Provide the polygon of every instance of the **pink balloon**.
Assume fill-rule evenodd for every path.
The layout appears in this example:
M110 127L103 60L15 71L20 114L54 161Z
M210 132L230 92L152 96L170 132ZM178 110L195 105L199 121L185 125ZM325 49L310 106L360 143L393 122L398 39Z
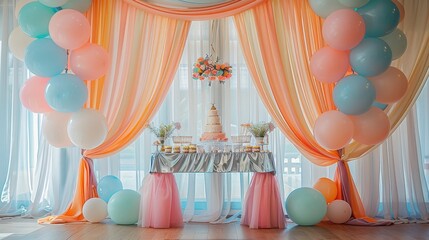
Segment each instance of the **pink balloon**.
M324 47L316 52L312 57L310 63L311 72L315 76L317 80L327 83L333 83L338 81L343 78L349 67L349 52L337 50L330 47Z
M353 136L353 124L348 116L340 112L335 110L330 111L326 112L319 116L315 123L314 130L314 135L317 142L323 147L327 149L333 150L340 149L347 145L351 140Z
M322 32L324 39L329 46L336 49L341 50L347 50L353 48L359 44L364 37L365 33L365 26L364 19L356 12L350 9L341 9L332 13L328 16L323 24Z
M68 49L76 49L82 46L89 41L91 30L90 25L88 21L84 15L78 11L71 9L65 9L56 13L51 19L49 25L49 32L52 39L57 45L63 48Z
M390 130L390 122L385 112L380 109L376 107L372 107L370 110L363 114L359 115L349 115L350 119L353 121L354 129L354 140L360 143L368 145L374 145L380 143L388 137Z
M33 112L38 113L44 113L54 111L48 104L45 99L45 90L47 85L49 81L49 78L44 78L37 76L33 76L25 82L20 91L20 96L21 102L25 108Z
M82 79L87 80L93 80L103 76L106 72L109 64L107 52L100 46L96 44L88 44L80 48L72 51L70 57L70 65L73 72Z
M42 132L44 136L48 143L55 147L60 148L71 146L73 145L68 135L67 128L68 123L71 117L71 113L65 113L53 111L49 113L44 114L42 125Z
M408 85L408 81L406 77L402 71L394 67L390 66L386 71L379 75L372 77L367 78L373 83L376 90L376 101L383 103L390 104L388 103L393 103L399 100L405 95Z

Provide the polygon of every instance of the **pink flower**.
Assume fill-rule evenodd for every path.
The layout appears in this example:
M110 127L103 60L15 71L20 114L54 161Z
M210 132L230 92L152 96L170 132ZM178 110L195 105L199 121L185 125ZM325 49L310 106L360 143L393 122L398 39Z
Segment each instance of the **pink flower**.
M211 76L210 75L209 80L212 81L216 80L216 76Z
M181 129L181 125L180 122L176 122L174 123L175 129L180 130Z
M275 128L275 127L274 123L270 122L269 125L269 131L272 132Z
M204 78L206 77L200 76L199 79L200 80L202 81L206 79Z

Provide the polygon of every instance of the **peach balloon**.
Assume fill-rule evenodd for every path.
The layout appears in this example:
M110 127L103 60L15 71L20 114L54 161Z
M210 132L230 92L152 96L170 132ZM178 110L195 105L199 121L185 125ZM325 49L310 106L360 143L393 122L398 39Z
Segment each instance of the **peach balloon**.
M317 190L322 193L322 194L325 198L326 202L329 203L335 200L338 192L336 183L333 181L331 179L322 177L323 178L318 179L318 180L313 186L313 188Z
M385 112L380 109L376 107L371 107L371 109L365 113L360 115L354 115L349 116L353 122L354 128L354 132L353 139L358 142L363 144L370 145L374 145L380 143L388 137L390 130L390 122Z
M330 111L326 112L319 116L315 123L314 130L314 134L315 138L319 145L327 149L334 150L341 149L350 142L353 136L353 124L349 117L343 113L335 110Z
M372 77L368 78L373 84L376 90L376 101L383 103L390 104L388 103L393 103L401 99L405 94L407 90L408 84L407 78L404 73L400 70L394 67L390 66L386 71L379 75Z
M346 201L340 200L335 200L328 205L326 217L332 222L337 224L341 224L347 222L350 218L352 214L352 211L350 206Z
M359 44L364 37L365 33L365 25L364 20L358 13L353 10L349 9L342 9L334 12L328 16L323 24L322 32L325 42L331 47L340 50L347 50L353 48Z
M312 73L319 81L327 83L333 83L338 81L343 78L349 67L349 52L337 50L330 47L324 47L313 54L310 63L310 68Z
M45 99L45 90L47 85L49 81L49 78L44 78L37 76L33 76L26 81L22 87L20 91L20 96L21 102L25 108L33 112L38 113L44 113L53 111L54 110L50 107Z
M85 16L81 12L71 9L66 9L59 11L54 15L53 15L49 23L49 30L50 36L55 43L59 46L65 49L76 49L82 46L89 41L91 28L89 22Z
M88 44L80 48L72 51L70 57L70 66L72 71L83 80L93 80L103 76L106 72L109 64L107 52L100 46L96 44Z
M402 22L405 16L405 10L403 5L397 0L392 0L392 2L396 5L399 10L400 14L400 18L399 22Z

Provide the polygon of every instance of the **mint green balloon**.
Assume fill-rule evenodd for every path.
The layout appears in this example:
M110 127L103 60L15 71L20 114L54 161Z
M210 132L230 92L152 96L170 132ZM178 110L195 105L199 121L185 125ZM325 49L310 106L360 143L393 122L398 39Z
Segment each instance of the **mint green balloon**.
M113 194L108 203L108 214L111 219L117 224L123 225L127 225L136 224L138 220L139 215L140 201L140 194L134 190L127 189L119 191Z
M325 199L323 195L318 191L312 188L306 187L296 189L291 192L287 198L286 203L286 211L290 219L294 222L299 225L305 226L309 226L317 224L323 219L326 214L327 210L327 204Z
M53 8L48 7L38 2L30 2L23 6L20 11L18 17L18 21L22 31L29 35L30 37L35 38L43 38L49 35L49 23L51 18L57 11Z

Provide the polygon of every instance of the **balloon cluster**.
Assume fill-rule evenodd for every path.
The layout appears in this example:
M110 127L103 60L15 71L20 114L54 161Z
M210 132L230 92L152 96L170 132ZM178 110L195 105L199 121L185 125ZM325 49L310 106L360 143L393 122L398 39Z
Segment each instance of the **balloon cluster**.
M19 26L13 30L9 37L9 47L15 57L24 61L27 67L34 75L25 82L20 92L21 103L32 112L44 114L42 130L45 137L50 144L56 147L65 147L75 145L83 149L93 149L102 143L107 135L107 123L104 115L93 109L82 109L88 98L88 90L84 82L97 79L103 76L107 70L108 64L108 54L102 47L96 44L89 43L91 28L88 20L83 13L91 6L91 0L19 0L16 5L15 14L18 19Z
M327 149L335 150L343 148L353 139L357 142L368 145L374 145L380 143L388 136L390 129L390 122L384 110L388 105L395 102L405 95L408 83L407 79L402 71L390 65L392 61L400 57L405 51L407 44L406 36L397 26L404 16L404 7L395 0L309 0L312 9L322 18L326 18L323 24L322 33L327 46L317 51L312 57L310 63L311 72L316 79L324 83L336 83L333 93L333 100L338 110L328 111L319 116L314 127L314 135L317 142Z
M87 221L95 223L103 221L108 216L117 224L128 225L137 223L139 215L140 201L140 194L135 191L127 189L123 190L122 182L116 177L112 175L107 175L100 180L97 187L98 193L100 198L92 198L87 200L84 205L82 211L84 217Z

